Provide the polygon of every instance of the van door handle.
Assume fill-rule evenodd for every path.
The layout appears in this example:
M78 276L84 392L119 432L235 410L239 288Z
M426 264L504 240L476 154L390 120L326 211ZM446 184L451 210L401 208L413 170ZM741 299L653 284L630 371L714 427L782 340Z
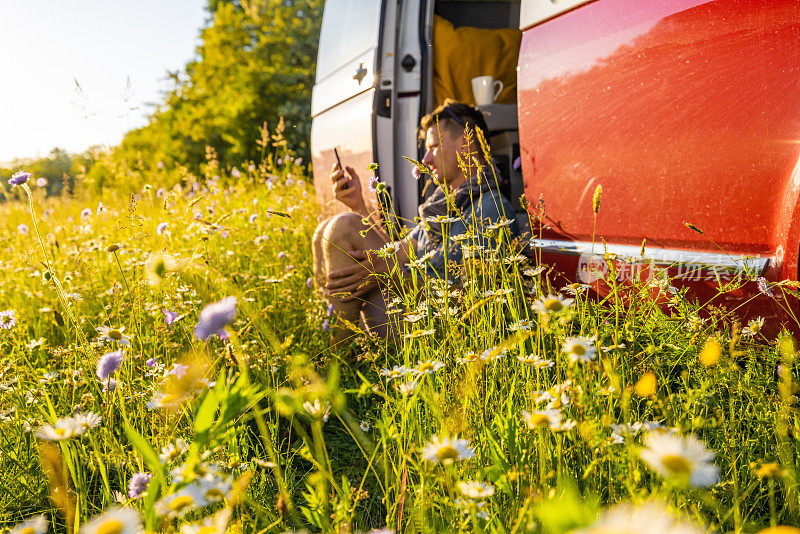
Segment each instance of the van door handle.
M357 80L358 84L360 85L362 81L366 76L368 72L364 67L362 62L359 66L354 76L353 77L354 80Z

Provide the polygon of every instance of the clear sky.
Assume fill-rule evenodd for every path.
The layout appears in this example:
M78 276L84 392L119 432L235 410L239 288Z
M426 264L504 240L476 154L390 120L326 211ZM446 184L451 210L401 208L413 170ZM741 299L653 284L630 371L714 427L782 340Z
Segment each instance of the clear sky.
M175 71L193 59L207 15L204 9L206 0L0 0L0 162L21 158L44 156L55 146L78 153L93 145L113 146L119 142L126 131L146 124L146 117L161 98L161 92L172 85L166 81L167 70Z

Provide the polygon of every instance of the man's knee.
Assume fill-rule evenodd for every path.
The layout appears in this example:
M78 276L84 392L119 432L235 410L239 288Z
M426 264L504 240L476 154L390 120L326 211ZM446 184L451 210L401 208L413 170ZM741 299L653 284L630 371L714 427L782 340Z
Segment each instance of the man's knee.
M335 215L331 218L324 230L324 234L323 238L326 243L339 244L345 242L351 242L355 236L359 235L359 233L367 228L363 223L360 215L353 212L346 212Z

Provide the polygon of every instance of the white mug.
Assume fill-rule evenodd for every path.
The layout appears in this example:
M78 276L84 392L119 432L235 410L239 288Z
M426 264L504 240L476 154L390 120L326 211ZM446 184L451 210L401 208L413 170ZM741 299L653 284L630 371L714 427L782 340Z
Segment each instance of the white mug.
M494 103L504 87L503 82L499 80L494 80L492 76L479 76L472 79L472 87L475 100L478 106L484 106Z

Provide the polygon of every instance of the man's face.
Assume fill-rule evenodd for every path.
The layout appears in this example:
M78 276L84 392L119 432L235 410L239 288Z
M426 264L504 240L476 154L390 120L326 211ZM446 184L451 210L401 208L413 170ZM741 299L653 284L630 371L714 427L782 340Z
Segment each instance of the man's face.
M433 178L438 185L449 185L452 189L465 180L464 175L458 164L457 153L461 152L464 141L464 134L456 134L441 125L433 125L426 130L426 151L422 162L431 169Z

